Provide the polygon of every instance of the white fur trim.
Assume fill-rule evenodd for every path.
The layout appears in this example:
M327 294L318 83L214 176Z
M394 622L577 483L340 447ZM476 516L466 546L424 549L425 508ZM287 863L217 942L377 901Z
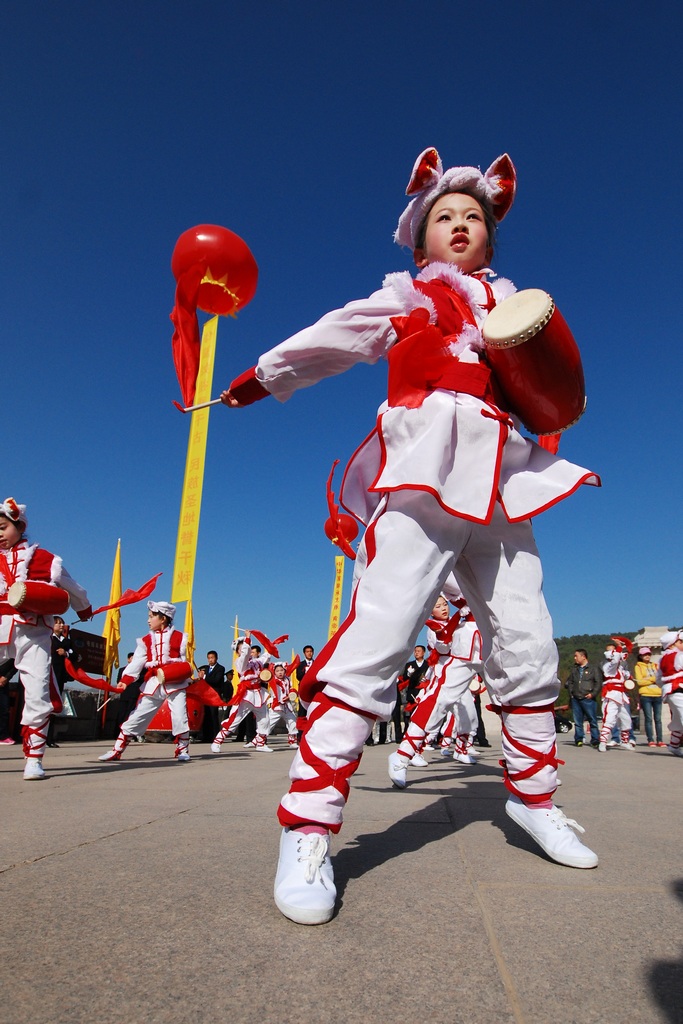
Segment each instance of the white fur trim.
M54 585L61 579L63 564L60 556L54 556L51 567L51 581Z
M413 278L408 271L389 274L384 278L383 287L392 290L397 299L403 307L406 315L419 308L424 308L428 310L430 323L435 324L437 320L436 310L430 297L418 291L414 286Z

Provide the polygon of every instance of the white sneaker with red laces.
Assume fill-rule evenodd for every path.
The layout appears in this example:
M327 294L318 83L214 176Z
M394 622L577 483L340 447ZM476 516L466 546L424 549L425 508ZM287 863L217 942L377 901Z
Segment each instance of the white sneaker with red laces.
M561 864L577 868L595 868L598 863L598 856L581 842L575 832L584 833L584 829L575 821L566 817L559 807L545 808L527 805L517 796L511 795L505 805L506 813L530 835L552 859Z
M104 762L115 761L119 761L121 758L121 753L114 749L113 749L100 756L99 755L98 760Z
M275 902L282 915L299 924L314 925L327 923L333 915L336 896L333 870L329 854L329 834L307 833L285 827L282 832L279 859L274 888Z

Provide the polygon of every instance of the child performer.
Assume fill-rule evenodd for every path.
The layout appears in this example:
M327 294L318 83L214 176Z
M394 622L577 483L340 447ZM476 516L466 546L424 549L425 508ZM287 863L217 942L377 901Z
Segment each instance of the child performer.
M620 747L630 750L636 747L635 741L630 740L632 725L629 696L626 685L630 677L630 672L626 666L626 661L632 647L631 641L620 638L611 638L616 642L607 645L604 653L605 661L602 666L604 680L602 688L602 720L598 750L605 753L615 726L620 730Z
M279 662L273 666L273 678L270 685L271 695L268 700L269 706L269 712L267 728L267 737L280 720L284 720L287 730L289 747L298 748L297 735L297 714L293 705L296 701L296 693L292 689L290 679L287 675L285 663Z
M12 498L7 498L0 506L0 663L13 658L25 690L25 700L22 718L23 746L25 758L24 780L41 780L46 776L42 764L51 713L61 711L62 704L51 664L51 639L54 616L15 610L6 600L9 588L16 583L44 583L67 590L71 605L81 621L90 620L92 610L85 590L70 577L60 558L35 544L29 545L25 537L27 527L26 506L18 503Z
M396 751L389 756L389 778L396 788L405 788L408 764L421 765L421 756L429 736L435 736L447 713L460 698L481 667L480 661L475 666L466 659L461 660L458 655L466 653L467 638L458 635L465 632L468 619L473 619L459 589L452 579L449 592L459 607L451 618L448 600L443 593L438 598L429 621L428 643L432 665L431 677L419 695L403 739ZM475 638L470 638L470 652Z
M237 691L229 703L232 708L230 715L221 724L220 729L211 745L211 752L220 753L223 742L230 736L234 735L243 719L250 713L254 714L257 732L254 740L245 743L245 747L252 747L261 752L273 752L267 743L269 709L267 703L267 683L261 679L261 674L271 655L262 656L260 645L250 646L250 637L243 637L233 642L233 649L237 651L235 667L239 680Z
M553 704L558 692L556 647L542 591L542 572L529 518L571 494L582 483L600 484L594 473L564 461L522 435L498 395L497 383L485 360L481 327L491 308L516 290L508 280L489 280L496 222L503 219L514 199L516 172L508 155L501 156L485 173L474 167L454 167L444 173L435 149L418 157L408 189L412 199L400 219L394 240L411 248L419 273L414 281L407 272L389 275L380 290L329 314L259 358L258 365L235 379L221 398L229 407L245 406L270 394L284 402L296 391L356 364L389 358L388 401L380 408L376 426L347 467L341 500L367 527L357 555L351 612L309 670L300 698L308 705L307 727L290 771L291 787L278 809L283 830L274 898L281 912L298 923L315 924L330 920L336 902L328 834L339 831L350 782L375 719L391 717L395 681L450 571L454 571L481 631L487 680L500 701L508 813L557 862L583 868L596 866L598 857L581 843L563 813L552 805L557 769Z
M98 757L100 761L118 761L133 737L142 737L164 701L168 702L173 733L176 743L175 756L179 762L190 762L186 689L191 681L192 668L186 660L188 635L172 628L176 607L168 602L149 600L147 604L150 632L137 640L136 649L117 686L122 691L135 682L143 669L147 669L140 691L140 698L134 710L122 725L113 749ZM166 677L162 682L157 675L160 669ZM169 668L173 665L179 665L177 671Z
M660 682L663 698L668 704L671 712L671 721L669 727L670 734L669 751L676 756L683 757L683 631L667 631L660 639L663 649L663 653L659 664Z

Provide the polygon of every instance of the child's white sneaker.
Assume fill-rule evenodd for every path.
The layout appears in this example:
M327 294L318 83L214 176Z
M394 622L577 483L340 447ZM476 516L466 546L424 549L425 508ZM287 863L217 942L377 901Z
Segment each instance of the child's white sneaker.
M417 752L410 761L410 765L414 767L425 767L429 766L429 762Z
M460 752L454 754L454 759L464 764L471 765L476 765L477 761L475 757L468 753L458 753Z
M330 834L306 833L286 827L282 832L278 865L274 888L275 902L282 915L299 924L314 925L328 922L333 915L336 896L333 870L329 854Z
M220 753L222 748L222 745L216 742L212 742L210 748L212 753Z
M191 755L186 751L177 754L177 761L181 763L185 763L191 761Z
M23 776L24 780L40 780L45 778L46 774L42 765L42 759L37 757L26 758Z
M679 746L680 747L675 747L668 743L667 748L672 755L680 757L683 757L683 747Z
M121 752L113 749L100 756L99 755L98 760L102 762L117 761L121 760Z
M598 746L598 751L601 752L606 752L607 748L607 746L604 742L600 742Z
M408 759L395 752L388 757L388 767L389 777L392 784L398 788L405 788L407 784L407 768L409 763Z
M518 796L510 795L505 806L506 813L530 835L553 860L567 866L579 868L592 868L598 865L598 856L582 843L575 833L585 831L576 821L567 818L561 809L554 806L551 809L526 805Z

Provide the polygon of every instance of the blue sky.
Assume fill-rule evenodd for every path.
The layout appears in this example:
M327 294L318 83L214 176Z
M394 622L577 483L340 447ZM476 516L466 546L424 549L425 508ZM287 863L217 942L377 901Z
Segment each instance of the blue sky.
M159 598L170 591L189 420L170 405L179 395L171 357L172 249L181 232L203 221L225 225L248 241L261 271L252 305L219 326L215 393L278 341L333 308L376 289L387 272L411 268L410 257L391 242L413 160L424 147L435 144L446 164L486 165L508 150L519 171L518 200L501 228L495 267L522 287L541 287L553 294L582 348L589 410L562 442L563 455L602 474L603 489L587 488L535 521L556 635L680 624L680 383L682 366L679 287L681 208L679 6L672 3L507 3L485 7L433 0L421 16L415 3L295 3L57 2L4 5L2 15L2 316L5 445L0 491L28 504L32 539L59 553L97 605L106 602L117 538L122 540L124 588L136 586L160 570ZM215 647L226 661L232 621L320 647L326 638L335 552L323 534L326 478L334 458L346 459L372 426L385 389L386 368L362 366L279 404L272 399L238 412L217 407L211 414L194 601L198 650ZM123 653L146 626L143 607L123 612Z

